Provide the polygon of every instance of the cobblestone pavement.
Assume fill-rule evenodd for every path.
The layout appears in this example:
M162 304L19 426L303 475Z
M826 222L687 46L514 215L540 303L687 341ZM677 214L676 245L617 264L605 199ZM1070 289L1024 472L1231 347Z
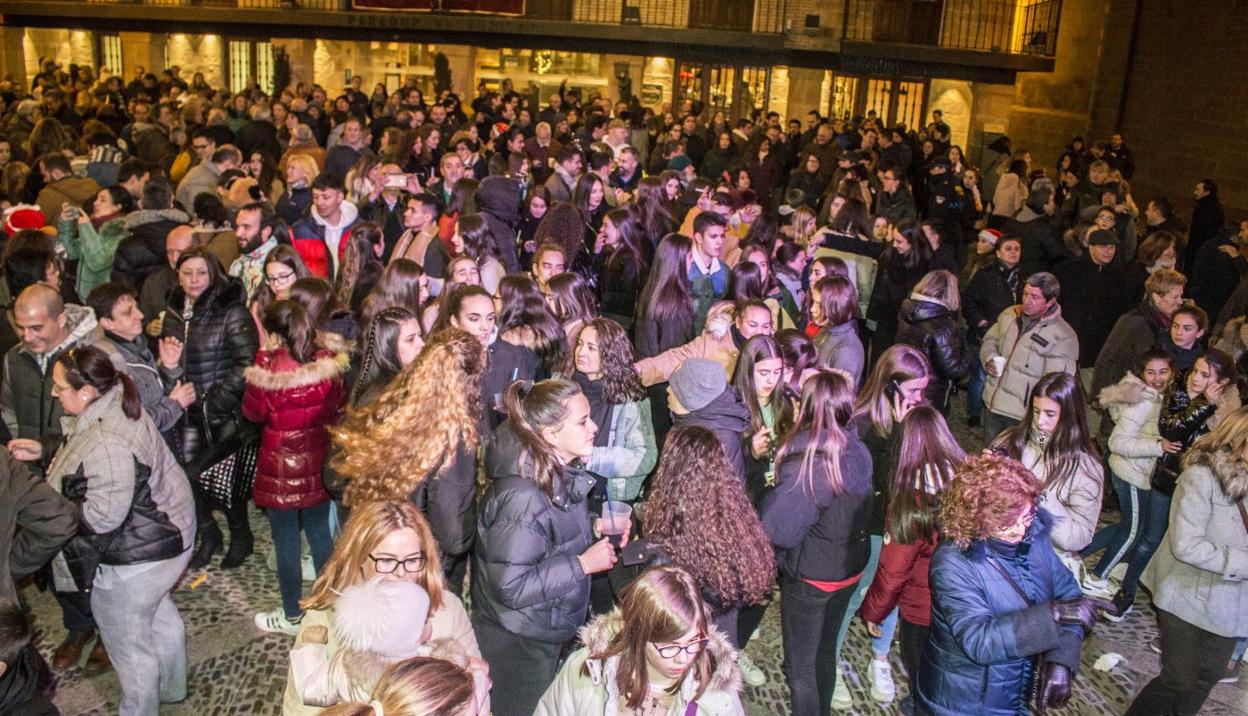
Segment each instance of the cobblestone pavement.
M184 716L265 716L279 713L291 637L261 633L252 625L254 612L276 608L280 603L275 575L266 567L264 557L271 548L267 522L257 511L252 514L257 553L242 568L226 572L212 566L206 570L207 579L193 589L189 587L201 573L188 574L175 592L175 601L186 623L190 663L188 700L162 708L161 714ZM1058 715L1122 714L1136 692L1159 670L1159 656L1148 648L1149 641L1157 635L1155 616L1142 591L1135 608L1120 624L1102 622L1084 646L1082 667L1071 703ZM770 607L757 635L746 650L767 676L767 682L759 688L747 687L743 697L750 716L788 714L788 695L782 672L778 602ZM66 716L116 714L120 691L113 672L87 679L77 667L61 674L56 703ZM869 641L860 619L855 621L842 655L847 661L855 714L900 714L894 705L879 707L868 694ZM58 607L52 597L29 588L24 594L35 612L38 645L46 657L64 636ZM1248 680L1247 676L1235 685L1218 685L1201 713L1213 716L1248 714ZM977 450L983 445L979 436L966 428L958 405L950 422L966 448ZM1092 664L1107 651L1119 653L1126 659L1109 673L1096 671ZM907 690L895 647L891 657L899 700Z

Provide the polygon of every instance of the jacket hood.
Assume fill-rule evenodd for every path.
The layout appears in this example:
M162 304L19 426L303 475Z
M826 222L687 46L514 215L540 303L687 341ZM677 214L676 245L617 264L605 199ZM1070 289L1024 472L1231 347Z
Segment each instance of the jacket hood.
M707 649L715 662L707 689L736 694L742 687L742 681L735 651L721 631L713 625L708 624L709 629ZM618 607L610 612L596 617L580 629L579 638L586 647L589 654L604 652L611 640L622 629L622 613ZM614 692L614 677L620 656L615 656L605 661L591 658L586 660L593 682L600 683L606 678L610 690ZM691 699L697 688L693 672L689 672L681 688L686 700Z
M902 319L911 324L942 317L948 316L953 312L947 307L934 301L926 299L918 299L911 297L903 300L899 312Z
M513 226L519 221L520 200L519 189L514 180L501 176L490 176L483 179L476 195L479 209L484 212L488 212L496 217Z
M195 302L197 311L209 306L224 308L235 302L245 302L244 287L239 279L227 276L223 284L205 291ZM181 312L185 305L186 295L181 286L176 286L170 300L170 306Z
M1248 468L1243 461L1232 456L1228 450L1221 449L1211 452L1193 450L1189 453L1190 457L1186 461L1188 466L1200 466L1209 469L1216 477L1226 497L1235 502L1248 496Z
M190 218L183 210L172 209L150 210L140 209L128 214L125 219L125 227L128 231L140 226L161 221L169 221L180 224L190 224Z
M731 330L735 317L733 303L726 301L720 301L711 306L708 312L704 328L704 333L708 334L718 340L723 338Z
M340 206L340 222L331 228L341 229L352 225L358 217L358 208L352 203L344 200ZM318 225L322 227L330 227L328 221L321 216L314 205L309 207L309 217Z
M737 397L735 390L730 384L720 395L703 407L684 416L686 422L700 425L710 428L742 432L749 426L750 416L748 407Z
M64 311L66 318L66 338L44 355L54 354L83 342L94 334L96 338L103 338L103 330L99 327L93 310L84 306L73 304L65 304ZM30 354L23 343L19 343L21 351Z
M1138 404L1146 400L1160 400L1160 394L1149 386L1132 372L1128 372L1119 383L1103 388L1098 397L1101 406L1105 408L1130 406Z
M285 348L274 351L261 351L257 358L256 364L247 368L244 373L246 383L268 391L277 391L309 386L344 376L350 363L347 353L323 354L304 364L298 363Z

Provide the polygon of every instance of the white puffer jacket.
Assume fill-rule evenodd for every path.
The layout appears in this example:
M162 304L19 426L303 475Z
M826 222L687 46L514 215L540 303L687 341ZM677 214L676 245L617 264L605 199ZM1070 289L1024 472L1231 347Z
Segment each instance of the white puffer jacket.
M1107 410L1115 425L1108 444L1110 452L1108 463L1115 476L1139 489L1150 489L1149 481L1156 459L1163 454L1158 422L1163 396L1129 371L1117 384L1104 388L1099 395L1100 404Z

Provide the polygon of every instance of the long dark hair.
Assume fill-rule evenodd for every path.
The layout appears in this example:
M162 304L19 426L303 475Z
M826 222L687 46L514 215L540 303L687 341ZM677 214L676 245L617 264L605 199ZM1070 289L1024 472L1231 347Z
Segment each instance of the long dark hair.
M123 390L122 409L127 418L135 422L142 416L142 402L137 388L129 376L117 369L104 351L94 346L82 346L69 350L58 357L57 362L64 369L67 381L73 390L78 390L86 386L92 386L101 396L120 384Z
M384 309L395 306L402 306L418 316L422 308L420 300L420 279L426 275L423 269L417 262L408 259L394 258L387 266L363 304L361 320L366 325Z
M317 350L315 339L316 331L307 313L301 305L292 300L281 300L269 306L262 315L262 326L267 332L279 336L291 355L300 363L307 363L313 358Z
M632 211L626 208L616 208L607 212L603 221L609 220L616 227L619 237L619 244L607 260L607 266L614 270L625 262L632 267L632 275L639 279L644 272L646 260L642 250L642 230Z
M337 280L336 296L339 303L349 306L354 310L358 310L363 300L360 296L366 294L360 291L361 285L368 286L375 284L385 267L381 261L376 250L384 244L384 236L380 226L372 222L359 222L352 228Z
M540 434L540 429L558 425L568 417L568 401L583 392L575 382L551 379L534 383L515 381L506 390L504 396L511 427L520 444L520 469L522 476L534 481L549 498L553 498L556 480L562 476L563 464L555 450Z
M729 272L726 291L724 299L736 304L740 304L750 300L763 300L764 294L761 268L752 261L739 261Z
M910 249L905 255L897 251L895 245L890 245L881 256L881 262L886 262L908 270L921 270L925 273L932 263L933 251L931 244L920 223L914 220L903 220L893 228L904 237L910 245Z
M950 432L943 415L930 405L918 405L902 421L901 439L892 476L891 498L887 508L886 519L891 537L896 543L907 544L930 537L936 529L938 496L949 483L955 471L966 458L966 454Z
M463 242L464 254L470 257L480 265L490 256L498 258L498 251L489 226L481 215L473 213L461 215L457 221L457 229Z
M1100 452L1088 429L1086 401L1081 385L1075 376L1062 372L1045 374L1036 384L1030 393L1024 418L1016 425L1008 429L993 442L993 448L1002 448L1012 459L1021 460L1034 420L1033 402L1038 398L1047 398L1059 404L1060 411L1057 427L1045 442L1042 460L1046 470L1045 489L1057 485L1059 500L1064 488L1069 495L1073 479L1082 462L1090 458L1099 462Z
M801 455L802 460L797 483L810 495L814 495L813 482L817 473L823 474L833 495L844 493L844 479L840 467L840 458L848 442L846 428L853 416L853 390L852 379L839 372L822 371L810 378L803 387L799 409L793 426L778 449L775 461L779 465L794 447L795 439L804 433L809 433L809 439Z
M748 434L753 435L764 427L763 410L756 397L756 388L753 373L756 364L762 360L777 359L781 360L782 370L781 377L768 400L773 416L773 424L772 435L777 438L786 434L793 422L793 405L786 392L787 379L783 352L778 342L771 336L759 334L749 339L741 349L734 374L733 384L741 398L749 408L751 419Z
M501 279L499 287L501 307L498 317L498 332L501 337L510 330L517 329L531 332L532 343L529 347L534 351L545 370L551 372L563 362L566 345L566 337L562 326L550 310L549 306L532 278L523 274L508 274Z
M402 370L398 355L397 346L401 324L414 319L419 325L419 317L405 307L393 306L382 310L367 324L367 328L362 334L362 354L358 376L352 390L349 403L354 406L364 388L376 379L382 379L388 382Z
M640 294L638 303L641 315L650 320L660 321L687 318L691 323L693 318L693 300L688 275L688 258L692 249L692 240L682 235L673 233L665 236L658 246L648 279Z

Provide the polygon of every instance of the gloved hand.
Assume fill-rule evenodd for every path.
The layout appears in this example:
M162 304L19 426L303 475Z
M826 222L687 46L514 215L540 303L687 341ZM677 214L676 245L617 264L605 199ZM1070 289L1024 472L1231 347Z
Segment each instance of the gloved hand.
M1112 603L1106 600L1092 597L1081 597L1073 599L1050 602L1049 606L1054 620L1060 624L1081 625L1085 631L1090 631L1096 622L1098 611L1112 609Z
M1071 697L1073 676L1066 666L1053 662L1045 662L1041 670L1040 677L1040 687L1036 703L1037 714L1045 714L1049 708L1062 708Z

